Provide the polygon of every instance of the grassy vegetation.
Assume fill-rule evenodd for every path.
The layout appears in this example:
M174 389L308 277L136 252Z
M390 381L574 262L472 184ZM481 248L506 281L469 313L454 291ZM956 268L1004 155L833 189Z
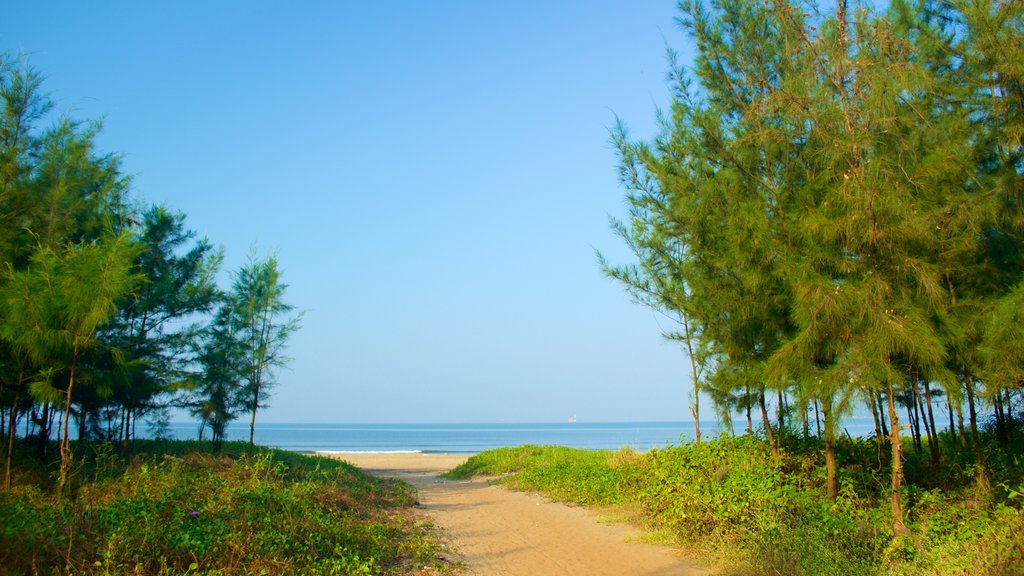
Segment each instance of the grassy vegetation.
M886 492L888 468L880 465L875 442L846 439L840 442L840 494L834 503L826 498L823 487L825 472L817 441L790 439L788 450L775 459L765 441L745 436L721 438L696 445L668 447L645 453L577 450L550 446L524 446L483 452L449 474L453 479L478 475L502 475L497 481L516 489L543 492L556 499L591 505L631 505L647 527L670 535L675 542L719 564L723 574L748 575L942 575L965 574L1024 575L1024 495L1024 463L1019 446L1004 447L993 441L986 444L996 492L994 502L980 505L974 497L973 468L968 460L948 463L938 472L929 466L926 452L919 455L908 445L907 488L904 501L912 537L897 537L892 533Z
M416 496L407 484L376 479L341 461L228 443L215 455L191 442L138 442L136 455L128 461L115 454L109 443L81 447L79 454L88 453L73 477L72 493L60 498L52 492L54 461L43 465L27 454L19 454L11 492L0 492L0 574L313 574L336 575L449 573L453 568L439 558L440 545L423 520L407 511Z

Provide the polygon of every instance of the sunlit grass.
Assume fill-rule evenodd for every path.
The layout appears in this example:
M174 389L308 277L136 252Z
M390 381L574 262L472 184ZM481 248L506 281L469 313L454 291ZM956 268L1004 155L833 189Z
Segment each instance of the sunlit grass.
M1003 490L993 508L979 508L971 498L971 474L935 476L917 456L910 453L905 507L913 538L896 537L891 530L885 488L888 470L859 463L870 463L876 452L872 442L844 440L838 449L841 462L840 493L835 503L824 497L824 461L814 446L804 446L775 460L765 442L750 437L725 437L695 445L673 446L641 453L625 449L618 452L579 450L553 446L524 446L482 452L449 474L455 479L487 474L510 488L541 492L554 499L602 507L608 517L646 526L648 533L640 539L682 546L690 555L716 564L721 575L942 575L953 574L1024 575L1024 517L1022 497L1013 497L1013 490ZM1006 483L1019 482L1021 463L1011 455L993 455L993 468L999 468Z
M424 520L407 510L415 501L415 492L406 484L376 479L341 461L230 444L217 454L197 450L193 444L173 443L138 443L139 454L127 461L116 456L109 445L98 445L77 472L73 496L61 498L37 484L19 482L10 493L0 493L0 574L325 574L352 575L373 574L444 573L452 568L439 559L440 545Z

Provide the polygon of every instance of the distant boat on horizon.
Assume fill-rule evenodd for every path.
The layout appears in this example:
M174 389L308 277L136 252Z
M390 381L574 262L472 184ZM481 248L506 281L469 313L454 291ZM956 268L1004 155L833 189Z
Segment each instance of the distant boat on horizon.
M574 415L570 417L569 417L567 421L569 423L576 423L577 421L577 419L575 415Z

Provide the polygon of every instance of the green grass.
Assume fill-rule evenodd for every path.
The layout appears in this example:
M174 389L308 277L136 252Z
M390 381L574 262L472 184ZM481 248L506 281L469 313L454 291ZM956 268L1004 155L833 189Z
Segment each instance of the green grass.
M557 446L543 446L525 445L520 447L491 450L472 457L466 462L448 473L447 478L462 479L478 475L503 475L514 473L496 481L520 490L540 490L557 499L582 504L608 505L621 503L626 495L623 491L630 468L620 465L620 461L627 460L636 453L626 449L618 452L594 450L580 450Z
M748 437L724 437L696 445L669 447L640 454L626 449L616 452L579 450L550 446L524 446L483 452L450 473L452 479L491 474L508 487L545 493L555 499L590 505L619 505L632 508L634 516L652 530L670 535L675 543L716 564L723 575L948 575L959 574L1024 575L1024 499L1018 486L1022 463L1008 452L990 455L999 489L993 506L978 506L973 500L971 472L953 465L950 472L929 474L923 456L908 452L908 481L904 504L912 538L896 537L889 527L890 514L885 492L889 471L878 466L874 443L849 439L840 443L840 495L834 503L824 496L824 467L820 452L805 445L774 459L763 441Z
M138 442L138 454L128 462L114 455L111 446L102 444L82 448L72 495L58 498L46 486L45 466L19 464L18 481L10 493L0 493L0 574L314 574L337 575L390 574L441 574L454 568L439 559L440 545L427 524L407 509L415 502L415 492L406 484L376 479L343 462L231 443L219 454L208 453L187 442Z

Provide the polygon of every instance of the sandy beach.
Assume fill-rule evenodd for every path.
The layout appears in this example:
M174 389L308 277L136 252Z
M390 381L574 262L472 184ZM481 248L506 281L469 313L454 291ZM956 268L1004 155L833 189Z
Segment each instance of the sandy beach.
M457 557L465 563L469 574L487 576L535 576L539 574L582 575L692 576L708 574L707 570L676 556L671 548L636 542L640 532L632 527L601 522L597 514L584 508L551 502L537 494L516 492L488 484L487 480L450 481L437 478L439 474L464 462L470 455L405 453L401 454L346 453L327 455L345 460L375 474L402 479L418 488L421 511L432 518L451 542Z

